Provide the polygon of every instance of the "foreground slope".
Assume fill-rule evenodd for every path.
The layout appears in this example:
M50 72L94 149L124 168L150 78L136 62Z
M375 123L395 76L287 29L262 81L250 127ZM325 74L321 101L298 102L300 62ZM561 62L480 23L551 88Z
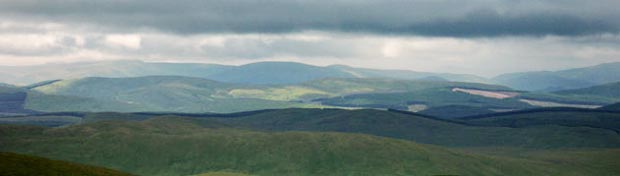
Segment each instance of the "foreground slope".
M310 132L260 132L228 128L215 122L176 118L162 117L139 122L129 121L106 121L61 128L42 128L22 126L0 126L0 140L5 141L0 150L31 154L83 163L103 166L142 175L185 175L217 172L221 171L263 175L581 175L591 173L587 165L566 169L563 165L549 162L486 156L462 153L452 150L400 140L357 134ZM600 174L610 170L598 170Z
M0 175L9 176L56 176L60 175L69 176L129 176L129 174L109 169L85 165L64 161L52 160L40 157L24 155L12 153L0 152Z

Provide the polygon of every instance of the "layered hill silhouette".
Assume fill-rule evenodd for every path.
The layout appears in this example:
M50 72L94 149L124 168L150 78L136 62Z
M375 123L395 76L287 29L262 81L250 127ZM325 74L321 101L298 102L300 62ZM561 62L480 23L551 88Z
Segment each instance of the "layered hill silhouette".
M0 82L21 85L27 85L49 80L64 79L72 79L88 77L133 77L166 75L173 76L182 76L204 78L224 82L250 84L294 84L322 78L385 78L413 80L426 78L432 76L452 81L489 83L488 79L472 75L437 73L419 72L404 70L385 70L358 68L337 65L324 67L292 62L259 62L239 66L193 63L151 63L139 61L108 61L106 62L95 62L64 64L52 64L29 66L10 67L4 66L0 67Z

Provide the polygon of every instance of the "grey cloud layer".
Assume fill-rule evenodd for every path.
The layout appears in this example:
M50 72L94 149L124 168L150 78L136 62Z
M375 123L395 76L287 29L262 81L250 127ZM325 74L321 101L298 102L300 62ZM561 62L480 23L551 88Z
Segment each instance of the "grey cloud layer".
M596 0L592 1L574 0L475 0L468 1L458 0L400 0L378 1L354 0L326 1L279 1L271 0L257 1L225 0L196 1L186 0L175 1L161 0L59 0L53 1L10 0L0 2L0 15L16 20L52 21L62 23L91 25L102 30L132 31L146 29L151 29L182 34L217 33L282 33L312 30L390 34L465 37L487 37L511 35L524 35L531 36L554 35L572 36L609 33L619 33L620 23L617 19L620 15L615 8L620 7L620 0Z

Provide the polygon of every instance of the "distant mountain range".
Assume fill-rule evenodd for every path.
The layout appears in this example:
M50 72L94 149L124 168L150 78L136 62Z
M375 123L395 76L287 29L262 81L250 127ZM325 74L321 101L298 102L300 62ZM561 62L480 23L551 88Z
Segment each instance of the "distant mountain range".
M295 84L323 78L383 78L413 80L424 80L469 82L506 85L518 90L537 91L552 91L581 88L620 81L620 62L603 64L595 66L557 71L526 72L505 74L489 79L475 75L440 73L420 72L405 70L387 70L359 68L342 65L334 65L322 67L292 62L260 62L237 66L195 63L156 63L126 60L116 61L90 62L62 64L50 64L30 66L0 66L0 82L17 85L27 85L49 80L82 78L87 77L132 77L166 75L171 76L183 76L203 78L222 82L248 84Z
M583 88L603 84L620 81L620 62L616 62L614 63L607 63L589 67L579 68L557 71L526 72L505 74L493 78L493 80L500 84L506 85L519 90L538 91L553 91L569 89Z
M103 62L96 62L61 64L51 64L31 66L8 67L4 66L0 67L0 82L18 85L27 85L49 80L82 78L87 77L133 77L162 75L175 76L183 76L203 78L224 82L250 84L294 84L322 78L386 78L411 80L420 79L443 79L451 81L489 83L488 79L473 75L438 73L419 72L403 70L385 70L358 68L338 65L323 67L291 62L261 62L237 66L194 63L153 63L138 61L107 61Z

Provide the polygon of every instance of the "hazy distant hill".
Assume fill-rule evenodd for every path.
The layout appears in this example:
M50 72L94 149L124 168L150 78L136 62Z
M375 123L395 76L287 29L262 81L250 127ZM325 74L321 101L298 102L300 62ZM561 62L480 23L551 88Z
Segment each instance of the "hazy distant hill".
M17 154L14 153L0 152L0 175L7 176L58 176L62 175L81 176L129 176L130 174L104 168L57 160L52 160L40 157Z
M551 72L550 71L534 72L513 73L500 75L492 79L499 83L510 86L510 87L521 90L540 91L550 91L570 89L581 88L602 84L620 81L620 62L609 63L588 67L571 69Z
M46 85L33 88L34 91L40 92L49 97L36 98L34 96L28 104L31 108L44 111L113 111L130 112L149 111L186 112L233 112L273 108L302 107L306 105L294 102L264 99L242 96L244 95L233 96L230 90L246 88L245 86L218 82L200 78L173 76L150 76L146 77L124 78L100 78L94 77L59 81ZM106 102L107 107L118 105L117 109L102 108L95 106L84 106L79 103L70 104L70 103L60 105L49 100L50 96L76 97L95 100L99 102ZM60 99L59 102L67 102Z
M87 77L130 77L154 75L172 75L202 77L218 72L229 67L229 66L210 64L190 64L168 63L150 63L139 61L103 61L101 62L87 62L63 64L50 64L30 66L9 67L5 66L0 66L0 75L11 75L7 78L1 78L0 82L15 84L26 85L44 81L62 79L71 79Z
M388 78L410 80L414 79L417 80L429 80L429 77L435 81L441 80L452 81L464 82L485 83L494 83L489 79L473 75L461 74L438 73L422 72L413 71L407 70L382 70L378 69L358 68L342 65L332 65L327 68L333 68L344 72L349 73L357 77L376 78Z
M8 115L28 113L35 112L27 109L25 107L27 95L27 91L19 88L8 85L0 85L0 116L4 115Z
M336 69L309 65L291 62L260 62L240 66L233 68L211 75L206 77L210 79L225 82L241 83L260 84L290 84L299 83L311 80L323 78L348 78L355 77L355 75Z
M356 68L345 66L333 66L323 67L291 62L261 62L238 66L232 66L213 64L185 63L152 63L137 61L104 61L100 62L73 63L69 64L52 64L14 67L0 66L0 82L13 84L26 85L44 81L60 79L73 79L87 77L130 77L164 75L173 76L183 76L205 78L224 82L258 84L282 84L299 83L322 78L388 78L413 80L433 76L452 81L475 82L489 82L486 78L469 75L416 72L401 70L383 70Z

